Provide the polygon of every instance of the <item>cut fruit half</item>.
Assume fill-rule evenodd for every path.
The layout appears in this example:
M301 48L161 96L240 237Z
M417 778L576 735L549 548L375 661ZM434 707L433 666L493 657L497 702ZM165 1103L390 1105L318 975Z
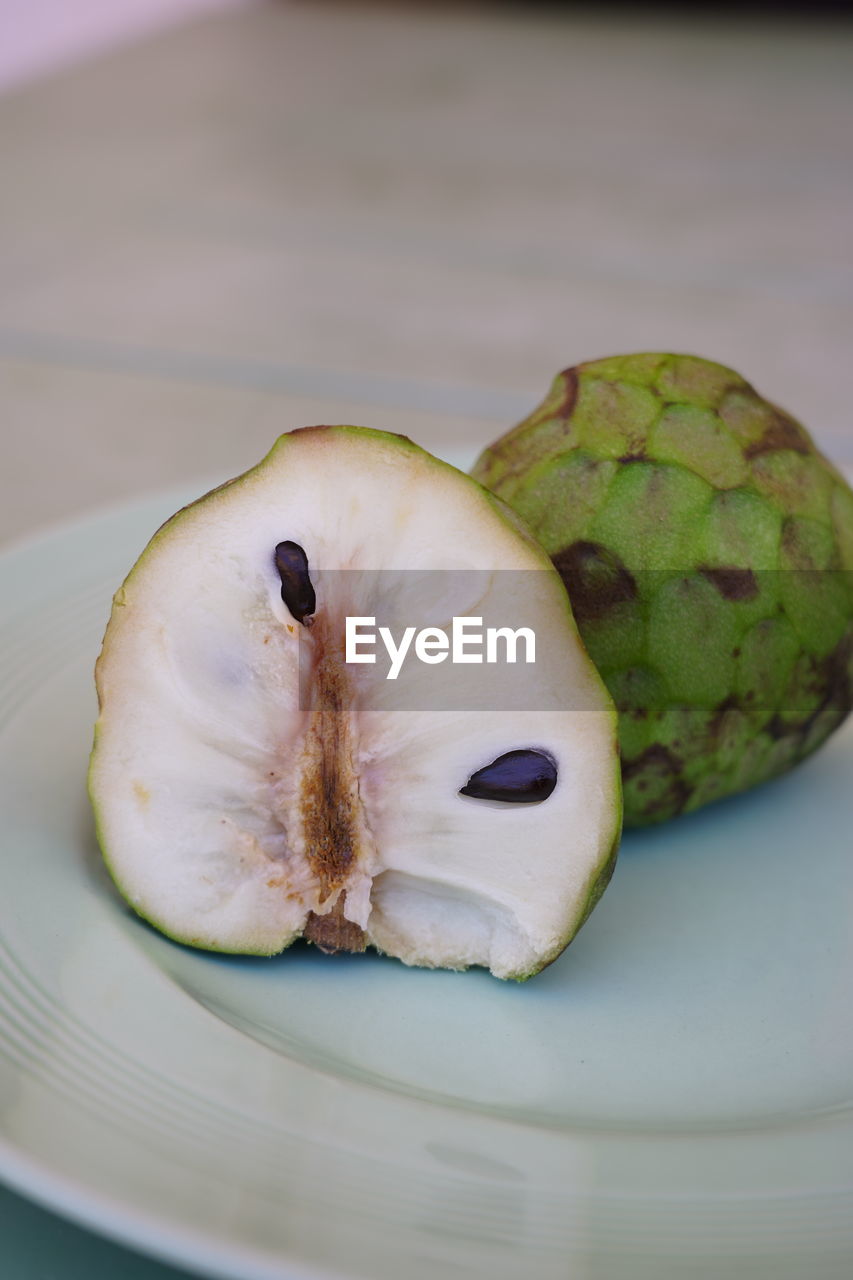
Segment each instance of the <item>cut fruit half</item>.
M328 951L376 948L409 964L460 969L479 964L501 978L528 978L560 954L585 919L611 875L621 820L615 710L577 635L564 587L544 553L484 488L401 437L354 427L316 427L283 435L260 465L181 511L158 531L116 595L96 673L100 707L89 786L102 849L117 886L135 911L178 942L226 952L274 955L302 936ZM469 626L454 662L454 618ZM477 625L498 639L477 646ZM522 653L524 628L536 641ZM358 630L357 645L347 648L350 627ZM520 631L513 662L510 631Z

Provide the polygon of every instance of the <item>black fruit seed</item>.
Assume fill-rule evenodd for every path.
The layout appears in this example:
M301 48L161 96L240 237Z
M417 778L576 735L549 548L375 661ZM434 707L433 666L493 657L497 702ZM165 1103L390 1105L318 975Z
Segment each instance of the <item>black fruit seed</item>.
M300 545L292 541L284 541L276 545L274 557L276 567L282 582L281 597L293 616L301 623L316 610L316 598L314 589L310 579L306 553Z
M473 798L500 801L511 803L540 803L548 798L556 786L558 773L556 764L552 758L544 752L536 749L519 749L504 754L471 775L466 786L461 789L459 794Z

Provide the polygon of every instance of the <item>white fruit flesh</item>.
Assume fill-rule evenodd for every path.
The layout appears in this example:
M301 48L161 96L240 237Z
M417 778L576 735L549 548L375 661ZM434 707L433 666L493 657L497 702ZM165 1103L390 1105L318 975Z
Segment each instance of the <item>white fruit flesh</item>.
M351 428L319 428L284 436L260 466L178 514L156 535L117 595L97 671L101 710L89 778L104 854L121 892L139 913L179 941L218 950L272 955L304 933L329 949L374 946L410 964L459 968L482 964L501 977L525 977L555 958L575 932L618 835L620 807L613 707L575 632L562 585L541 551L518 531L478 485L400 438ZM412 569L456 570L457 599L434 601L433 616L447 626L455 613L499 621L497 572L519 569L520 611L537 634L536 662L525 670L530 698L511 708L431 710L431 693L447 668L411 662L404 682L368 680L375 670L342 662L343 617L381 613L377 583L395 582L393 612L404 621ZM519 747L544 750L558 763L558 785L543 804L506 804L459 795L472 772ZM273 548L285 539L305 548L318 603L309 629L283 604ZM299 694L299 648L310 655L310 704Z

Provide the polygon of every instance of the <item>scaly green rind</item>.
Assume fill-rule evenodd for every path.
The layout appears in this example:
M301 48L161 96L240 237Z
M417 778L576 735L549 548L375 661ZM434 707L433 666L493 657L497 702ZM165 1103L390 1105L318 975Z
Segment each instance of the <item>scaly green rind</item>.
M738 373L693 356L647 352L579 365L558 375L541 407L482 454L472 473L514 508L553 559L569 590L581 634L619 709L626 826L656 823L779 775L812 753L848 715L853 696L853 494L842 476L819 452L805 428L763 398Z

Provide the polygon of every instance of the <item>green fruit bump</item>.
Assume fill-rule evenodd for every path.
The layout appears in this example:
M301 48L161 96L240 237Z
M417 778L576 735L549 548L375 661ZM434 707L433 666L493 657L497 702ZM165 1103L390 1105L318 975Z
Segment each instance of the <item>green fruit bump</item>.
M761 397L741 376L726 367L694 356L646 353L587 362L559 373L540 408L483 453L472 474L511 506L543 545L564 579L582 637L619 710L626 824L637 826L663 821L782 774L816 750L851 711L853 680L853 491L796 420Z

